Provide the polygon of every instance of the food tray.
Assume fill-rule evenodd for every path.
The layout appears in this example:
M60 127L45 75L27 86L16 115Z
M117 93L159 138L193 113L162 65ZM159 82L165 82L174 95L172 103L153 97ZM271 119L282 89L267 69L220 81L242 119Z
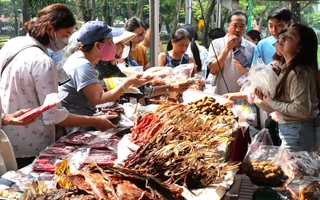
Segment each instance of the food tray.
M260 179L256 179L250 176L248 176L251 182L256 185L258 186L269 187L281 187L285 182L285 180L277 181L265 181Z

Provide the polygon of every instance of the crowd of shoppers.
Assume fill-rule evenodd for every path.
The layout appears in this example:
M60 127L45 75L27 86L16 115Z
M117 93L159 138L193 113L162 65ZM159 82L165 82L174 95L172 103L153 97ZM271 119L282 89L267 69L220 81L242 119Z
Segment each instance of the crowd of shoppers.
M144 71L150 68L150 32L148 19L144 21L136 17L129 18L124 27L126 31L134 33L134 37L124 43L120 42L113 44L113 39L123 34L124 30L113 28L101 21L87 21L74 36L75 43L69 44L71 48L65 48L68 44L69 38L73 33L76 21L72 12L67 6L58 3L47 6L40 11L35 18L25 23L23 27L27 32L26 36L16 37L7 42L0 52L0 64L1 74L0 89L1 93L2 127L12 144L19 168L31 163L40 152L55 141L56 131L56 126L65 127L69 133L75 130L104 130L118 128L108 120L115 117L111 115L93 116L95 106L107 102L113 102L120 98L127 91L130 86L141 86L145 87L147 97L172 92L182 92L189 88L190 83L178 83L168 86L150 87L145 86L151 79L142 78L142 74L137 74L130 77L121 85L107 92L102 88L95 68L102 72L102 79L107 76L103 74L111 67L121 72L120 65L127 67L141 66ZM264 39L260 31L252 30L246 33L248 19L244 13L237 11L231 13L227 19L227 34L220 28L212 29L209 34L210 40L209 51L197 43L198 35L195 27L189 23L173 31L166 51L159 45L158 65L173 67L183 64L194 63L193 75L197 73L206 79L210 73L213 78L212 84L216 87L215 94L231 97L230 93L240 92L240 87L237 82L240 77L248 72L257 59L261 58L267 66L272 65L276 66L279 81L275 89L275 96L271 97L269 93L263 93L258 87L255 91L255 95L259 99L256 103L259 107L269 113L275 111L279 112L279 135L283 146L290 151L310 151L315 150L315 136L314 120L319 114L320 87L317 60L317 37L313 30L307 26L299 24L292 24L292 14L289 9L282 7L276 7L269 12L268 19L268 26L271 36ZM14 120L31 109L42 105L47 94L60 92L68 92L67 97L53 108L24 121ZM63 64L63 68L70 78L68 82L58 87L58 71L57 64L63 60L55 55L65 51L68 58ZM234 55L234 51L240 51L249 63L249 67L243 65L239 58ZM99 69L98 62L103 62Z

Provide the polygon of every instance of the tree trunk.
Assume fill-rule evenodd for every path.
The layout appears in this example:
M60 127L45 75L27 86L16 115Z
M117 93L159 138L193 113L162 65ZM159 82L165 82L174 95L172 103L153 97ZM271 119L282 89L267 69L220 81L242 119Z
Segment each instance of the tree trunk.
M96 13L98 13L94 11L96 11L96 5L95 0L91 0L91 4L92 8L91 6L92 16L92 20L95 20L97 17Z
M102 8L103 16L103 20L108 24L110 24L110 19L109 15L110 17L108 10L109 12L109 0L104 0Z
M300 14L300 1L295 1L297 0L293 1L292 0L291 5L292 17L293 23L300 23L301 19Z
M23 0L22 3L22 28L24 24L24 23L30 20L30 15L28 13L28 0ZM26 35L26 32L23 28L23 33L21 34Z
M111 24L109 25L113 25L115 16L116 14L116 10L119 3L119 0L116 0L113 5L112 8L111 18L109 23Z
M263 11L260 16L259 24L258 29L261 34L262 32L262 23L264 18L265 12L266 11Z
M166 29L168 34L172 34L171 33L170 21L165 21L165 23Z
M143 8L143 0L138 0L137 5L136 15L135 16L142 20L143 16L142 10Z
M176 0L176 5L174 14L173 19L173 21L172 28L174 32L177 28L179 19L179 18L181 6L181 0Z
M77 14L76 12L77 20L81 21L85 21L84 20L82 9L82 5L81 7L82 3L83 0L76 0L76 10Z
M215 1L211 1L211 3L210 1L207 7L207 9L204 16L204 21L203 34L202 45L206 47L207 48L209 47L209 43L208 34L210 30L209 31L210 25L210 24L212 17L215 5Z
M132 9L131 10L130 0L127 0L127 6L129 17L130 18L133 16Z
M14 36L18 36L18 15L16 5L15 0L12 0L12 6L13 4L12 11L14 15Z

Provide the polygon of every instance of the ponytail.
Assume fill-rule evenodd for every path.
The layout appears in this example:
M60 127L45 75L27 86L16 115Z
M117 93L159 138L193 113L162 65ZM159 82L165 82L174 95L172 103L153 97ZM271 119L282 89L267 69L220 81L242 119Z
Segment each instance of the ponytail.
M202 65L200 57L199 49L197 44L196 43L194 38L192 38L191 43L191 49L195 62L197 66L197 70L198 72L202 70Z

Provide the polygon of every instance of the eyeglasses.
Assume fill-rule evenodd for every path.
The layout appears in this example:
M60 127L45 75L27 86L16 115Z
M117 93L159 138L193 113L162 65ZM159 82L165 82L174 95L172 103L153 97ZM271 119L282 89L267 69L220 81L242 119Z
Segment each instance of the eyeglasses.
M145 32L144 30L141 34L137 34L136 38L137 37L143 38L145 34Z

